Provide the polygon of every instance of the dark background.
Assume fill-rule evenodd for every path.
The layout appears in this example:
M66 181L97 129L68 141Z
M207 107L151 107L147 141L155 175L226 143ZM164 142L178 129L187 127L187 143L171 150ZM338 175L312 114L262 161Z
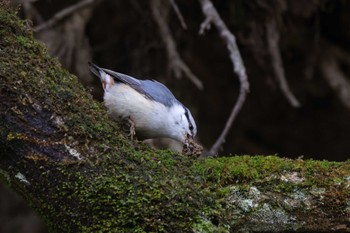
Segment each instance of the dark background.
M240 0L218 0L213 2L222 18L236 38L247 72L251 88L247 99L231 130L220 154L226 155L257 154L267 155L274 154L294 158L299 157L343 161L349 159L350 107L350 2L345 0L256 0L252 1ZM213 26L204 36L197 33L204 18L199 3L195 1L177 0L176 2L188 26L187 31L183 29L173 9L166 0L162 1L160 9L172 34L179 53L183 60L203 83L204 89L200 90L193 85L185 75L178 80L169 68L169 61L165 47L152 13L150 1L127 1L105 0L97 4L79 11L54 26L35 34L36 37L46 43L52 56L57 57L65 67L76 75L97 100L102 101L102 89L99 82L88 72L87 61L92 61L101 66L140 78L154 79L165 83L183 103L190 109L196 120L198 128L198 139L205 148L210 148L221 132L237 98L239 90L239 81L234 72L226 46ZM0 232L40 232L41 226L38 219L24 207L19 198L0 185ZM293 108L281 91L273 67L274 62L268 49L266 26L270 22L276 22L280 38L278 46L281 55L286 78L292 92L302 105L298 108ZM31 20L28 24L34 27L45 22L59 11L78 1L48 1L44 0L30 1L23 0L20 10L21 17ZM343 79L341 84L334 88L330 83L338 81L340 75Z

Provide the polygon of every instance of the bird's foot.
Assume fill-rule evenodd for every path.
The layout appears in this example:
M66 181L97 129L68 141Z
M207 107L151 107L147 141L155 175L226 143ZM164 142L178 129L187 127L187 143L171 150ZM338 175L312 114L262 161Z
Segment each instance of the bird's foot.
M129 135L128 135L131 139L132 140L133 140L135 135L136 135L135 127L135 123L130 119L132 118L128 118L127 122L130 128L129 131Z

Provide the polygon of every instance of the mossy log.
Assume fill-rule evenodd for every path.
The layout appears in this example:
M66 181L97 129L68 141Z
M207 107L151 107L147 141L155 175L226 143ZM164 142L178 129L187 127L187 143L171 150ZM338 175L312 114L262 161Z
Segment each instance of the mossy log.
M322 161L289 160L272 156L239 156L199 161L170 151L154 150L136 141L131 141L121 133L117 125L109 119L100 103L94 101L89 93L80 85L75 77L64 70L56 60L48 56L45 47L34 39L25 22L19 20L15 14L0 2L0 178L23 197L46 222L51 232L251 232L281 231L312 232L327 231L350 232L350 160L342 163Z

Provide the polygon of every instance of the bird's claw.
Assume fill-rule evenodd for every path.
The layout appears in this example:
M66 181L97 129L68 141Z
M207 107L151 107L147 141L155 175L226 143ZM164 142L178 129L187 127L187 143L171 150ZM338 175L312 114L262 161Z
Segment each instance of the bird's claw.
M133 140L135 135L136 135L135 127L135 123L129 118L128 118L127 122L130 127L129 131L129 135L128 135L131 139L132 140Z

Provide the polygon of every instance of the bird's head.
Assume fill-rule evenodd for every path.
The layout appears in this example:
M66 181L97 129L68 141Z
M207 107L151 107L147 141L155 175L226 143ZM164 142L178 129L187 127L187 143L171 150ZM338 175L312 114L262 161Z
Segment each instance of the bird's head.
M172 125L171 123L172 126L170 130L172 130L172 135L174 139L179 141L183 143L188 139L192 139L196 136L197 132L197 129L196 124L194 120L190 111L184 106L180 103L178 103L171 107L169 111L171 117Z

